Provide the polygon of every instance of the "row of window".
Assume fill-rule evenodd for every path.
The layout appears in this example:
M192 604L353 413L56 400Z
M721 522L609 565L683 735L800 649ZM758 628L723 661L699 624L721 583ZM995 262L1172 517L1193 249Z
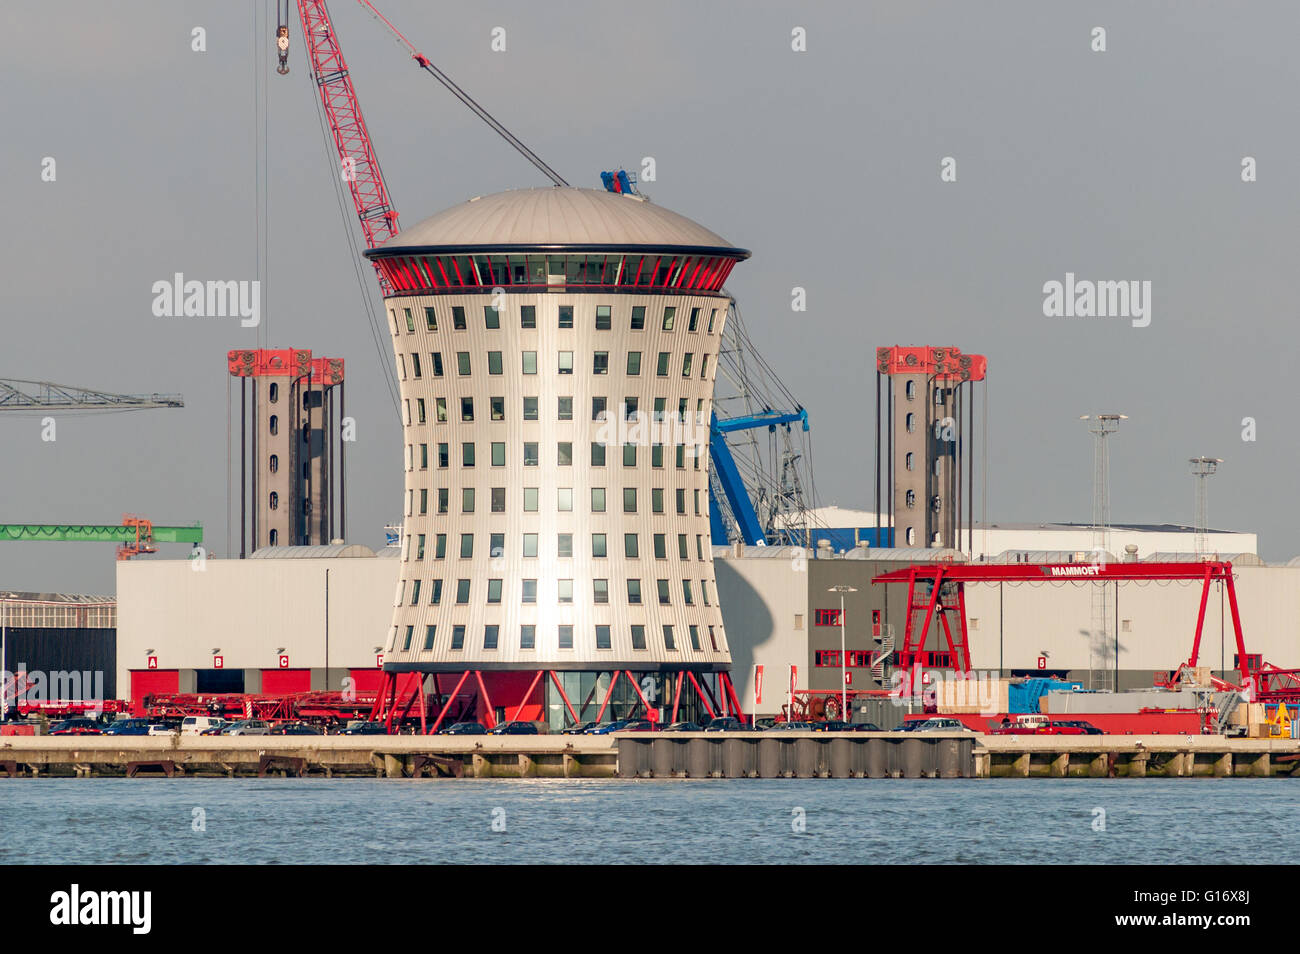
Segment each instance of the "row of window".
M520 351L520 366L522 375L538 375L538 352L534 350ZM594 350L592 360L592 375L608 375L610 367L610 352ZM662 378L670 377L675 364L672 360L672 352L657 352L655 375ZM504 360L502 351L487 351L487 366L490 377L504 375ZM557 374L570 375L574 373L574 351L557 351ZM642 367L642 351L630 351L626 354L625 373L629 376L640 376ZM473 376L471 352L456 352L456 370L459 377ZM429 367L433 378L445 377L445 367L441 352L429 352ZM684 378L692 377L695 366L695 352L683 352L679 375ZM424 366L420 352L409 352L411 378L419 379L423 378ZM710 352L701 352L699 366L699 379L708 380L710 365ZM398 354L400 375L404 381L407 377L407 354Z
M447 557L447 533L433 534L432 546L428 548L426 534L408 535L405 539L403 559L407 563L412 559L411 546L414 541L414 560L423 561L427 553L437 561ZM574 554L573 533L558 533L556 537L556 546L553 552L556 558L572 558ZM523 533L521 556L530 559L540 557L538 533ZM489 556L495 560L507 556L504 533L489 533ZM592 558L606 558L609 554L608 542L606 533L592 533L591 538ZM640 559L640 543L638 533L625 533L624 538L624 557L631 559ZM667 560L667 534L652 534L652 552L655 559ZM474 533L460 534L460 559L474 559ZM677 534L677 548L678 560L689 561L689 534ZM696 534L696 560L705 560L703 535Z
M856 651L850 650L846 652L845 663L846 668L868 668L875 664L881 654L877 651ZM814 653L814 666L841 668L841 654L839 650L821 650Z
M574 512L574 488L556 488L556 513ZM506 513L506 488L490 488L489 499L490 513ZM461 488L460 512L464 514L476 513L477 495L475 487ZM638 514L638 488L623 488L623 514ZM591 513L607 513L606 488L591 488ZM650 488L651 514L666 514L664 488ZM524 512L540 512L538 488L523 488ZM450 511L450 489L437 487L437 514L446 516ZM674 501L676 515L687 515L686 488L675 488ZM695 517L703 515L700 488L691 489ZM421 515L427 515L428 498L427 489L421 488ZM278 508L278 497L273 491L271 505L272 510ZM310 512L312 508L306 507L303 512Z
M558 304L554 313L555 326L561 329L574 329L574 304ZM612 305L597 305L595 309L595 330L612 330ZM501 329L501 311L494 306L488 305L482 308L485 330L497 330ZM520 329L537 329L537 313L535 305L523 305L520 309ZM645 331L647 306L632 306L629 327L632 331ZM450 308L453 329L459 331L468 330L466 307L457 305ZM702 307L691 307L685 329L692 334L701 330ZM676 324L676 306L668 306L663 309L660 326L663 331L673 331ZM438 317L434 306L424 306L424 329L431 333L438 332ZM416 320L411 307L402 307L403 318L407 334L416 332ZM716 327L718 308L711 308L705 333L713 334ZM394 335L400 334L400 327L396 310L389 308Z
M661 255L653 253L593 254L498 253L475 255L379 255L373 260L394 290L408 294L424 292L460 292L470 289L487 290L508 287L517 292L563 289L569 285L583 286L583 291L604 288L625 291L720 291L738 259L713 255Z
M668 411L667 398L655 397L653 405L653 413L650 419L653 423L670 422L687 424L689 412L689 398L679 398L675 415ZM619 413L624 421L644 421L638 396L625 396L619 406ZM592 396L592 420L598 422L610 420L607 396ZM490 420L496 422L506 421L505 396L493 396L488 399ZM573 397L560 395L557 399L557 420L571 422L574 418ZM539 421L539 405L537 396L524 396L522 400L522 416L525 421ZM462 396L459 400L460 421L472 423L475 419L474 398ZM434 402L434 421L440 424L448 422L448 397L435 397ZM415 398L415 423L427 424L427 409L426 398ZM705 402L703 398L696 398L694 424L705 425ZM408 426L412 423L412 399L406 398L405 403L405 421Z
M692 459L692 469L700 471L705 454L705 445L679 444L674 446L674 469L685 470L688 456ZM407 470L427 470L429 466L428 444L407 445ZM562 467L574 466L573 442L557 442L554 466ZM522 442L522 460L525 467L541 466L539 442ZM608 446L600 442L591 442L590 447L590 467L602 467L606 465ZM624 468L637 467L639 444L629 443L615 446L620 449ZM461 468L474 468L477 460L476 442L461 443ZM491 467L506 467L505 442L489 442ZM436 469L448 469L450 465L450 443L437 443L436 448ZM652 444L650 448L651 468L664 469L664 444ZM418 445L418 467L415 449Z
M396 605L420 606L422 592L428 592L428 605L441 605L443 596L443 579L431 579L426 590L423 580L403 581ZM555 602L562 605L574 604L574 579L557 579ZM519 602L524 606L538 603L538 579L523 579ZM487 605L501 604L503 600L503 578L487 579L486 600ZM609 603L609 579L593 578L592 603L604 605ZM472 579L460 579L456 582L455 605L468 605L471 601ZM657 579L655 583L655 595L659 605L672 605L670 579ZM642 605L641 579L626 579L628 604ZM687 606L695 606L695 591L692 579L681 579L682 603ZM703 605L710 607L709 580L699 580L699 591Z
M502 648L500 626L495 624L484 625L482 645L483 650L492 651ZM537 626L530 624L520 626L518 649L537 650ZM574 650L574 629L572 625L563 624L556 627L556 646L561 650ZM628 628L632 650L639 651L648 650L645 625L633 624ZM597 624L594 628L596 650L612 650L612 631L609 625ZM466 625L453 625L451 629L449 651L463 651L466 647ZM430 652L435 649L437 637L437 625L426 625L422 643L417 651ZM665 651L678 651L673 625L664 625L661 629ZM688 628L691 651L702 652L699 627L691 623ZM407 625L401 645L401 652L411 652L414 641L415 626ZM718 642L712 625L707 627L712 652L719 652ZM398 628L394 627L387 647L390 652L397 642Z

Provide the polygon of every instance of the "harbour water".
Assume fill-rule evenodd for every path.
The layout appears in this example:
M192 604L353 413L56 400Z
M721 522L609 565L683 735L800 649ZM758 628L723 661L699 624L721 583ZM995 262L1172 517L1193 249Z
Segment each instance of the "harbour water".
M1284 780L930 780L509 780L449 781L300 779L0 779L0 863L566 863L1136 863L1290 863L1297 857L1300 788Z

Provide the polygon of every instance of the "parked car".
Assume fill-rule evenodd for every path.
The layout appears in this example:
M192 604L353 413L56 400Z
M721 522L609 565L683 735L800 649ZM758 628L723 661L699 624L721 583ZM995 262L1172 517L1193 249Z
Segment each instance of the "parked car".
M500 723L490 730L490 734L499 735L535 735L540 734L535 724L530 722L516 721Z
M103 735L103 727L95 720L87 718L71 718L56 724L50 730L50 735Z
M148 719L134 718L117 720L104 727L103 734L118 736L147 736L150 724Z
M217 728L222 725L227 724L228 720L219 717L203 716L190 716L181 720L180 735L199 735L212 728Z
M176 734L178 730L178 726L172 723L166 722L153 722L149 724L146 734L152 736L159 736Z
M578 722L562 730L561 734L569 735L585 734L600 724L595 721L586 721L584 722Z
M924 724L926 720L912 720L910 721L905 721L898 726L894 727L891 731L898 732L909 732L916 731L920 726Z
M751 731L751 727L747 722L743 722L733 717L716 717L707 724L704 729L705 732L740 731Z
M814 731L814 723L798 721L777 722L767 731Z
M386 735L387 731L382 723L366 720L352 720L341 730L340 734L345 735Z
M233 724L232 720L221 718L217 718L211 726L198 733L202 736L218 736L223 734L225 729Z
M1034 716L992 725L991 734L1002 735L1086 735L1103 734L1101 730L1086 721L1078 720L1064 720L1054 721L1042 716Z
M632 720L628 721L621 731L630 732L648 732L657 731L657 724L648 720L640 719L642 720Z
M882 731L880 727L873 723L869 722L865 722L861 723L855 723L850 728L851 731L864 732L878 732Z
M478 722L470 721L458 722L440 729L438 734L451 735L480 735L487 734L487 729Z
M702 727L697 723L690 721L678 721L667 726L661 731L668 732L697 732L702 731Z
M269 731L269 735L283 736L322 735L321 729L303 722L285 722L273 725Z
M841 720L828 720L823 722L813 724L812 731L827 732L852 731L852 727L851 723Z
M601 735L613 732L622 731L627 724L629 720L622 719L604 723L600 723L588 730L586 734Z
M911 731L918 732L975 732L959 720L950 718L937 717L924 720Z
M221 734L231 736L243 736L266 735L270 734L270 723L263 720L249 719L236 722L224 728Z

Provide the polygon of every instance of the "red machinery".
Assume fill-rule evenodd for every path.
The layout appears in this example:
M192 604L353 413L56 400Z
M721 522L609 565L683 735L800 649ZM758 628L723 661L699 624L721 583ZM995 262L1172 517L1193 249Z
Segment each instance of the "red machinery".
M933 666L969 673L971 665L967 636L964 590L966 583L1025 582L1182 581L1201 582L1200 604L1190 657L1171 674L1171 682L1175 685L1184 670L1196 667L1211 584L1217 581L1225 586L1234 632L1241 683L1238 687L1215 678L1215 689L1251 689L1263 682L1280 691L1288 688L1300 694L1300 671L1268 668L1256 674L1249 670L1230 561L1207 561L1182 563L959 564L943 563L916 565L877 576L872 584L901 583L908 584L907 613L903 642L898 651L897 665L910 671L915 664L928 665L934 654L924 649L936 617L941 628L948 652L948 665ZM918 612L924 614L919 630L915 624Z

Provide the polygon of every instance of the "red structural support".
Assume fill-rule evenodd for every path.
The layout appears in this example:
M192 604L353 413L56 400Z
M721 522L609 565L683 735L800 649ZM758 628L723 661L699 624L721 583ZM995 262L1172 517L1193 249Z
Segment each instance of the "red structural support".
M1231 564L1228 560L1178 563L955 564L949 563L921 564L883 574L873 579L873 584L904 583L908 585L907 613L903 643L898 652L898 667L910 669L914 664L926 664L931 658L925 648L934 618L939 617L952 656L947 667L964 672L971 670L965 614L964 588L967 583L1032 582L1089 582L1176 581L1200 582L1202 586L1198 616L1189 658L1180 668L1194 668L1198 659L1210 586L1215 581L1225 586L1236 642L1238 668L1243 688L1252 685L1253 674L1249 671ZM948 615L956 615L961 622L955 638L948 622ZM918 632L915 615L924 610L924 617Z

